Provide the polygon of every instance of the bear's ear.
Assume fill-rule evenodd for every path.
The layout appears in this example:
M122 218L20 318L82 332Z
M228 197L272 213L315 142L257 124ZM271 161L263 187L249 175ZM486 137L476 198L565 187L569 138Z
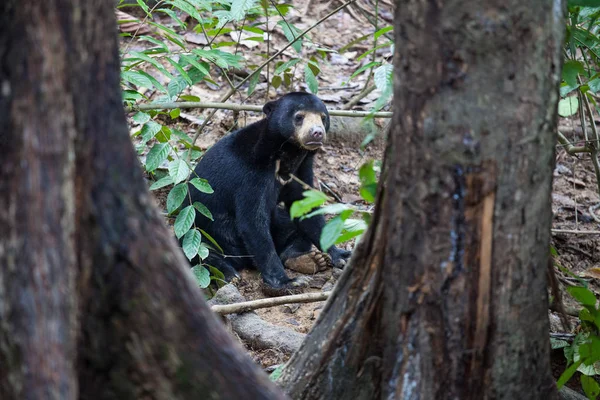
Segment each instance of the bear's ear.
M263 112L267 115L265 116L269 117L275 109L276 107L277 101L273 101L266 103L263 107Z

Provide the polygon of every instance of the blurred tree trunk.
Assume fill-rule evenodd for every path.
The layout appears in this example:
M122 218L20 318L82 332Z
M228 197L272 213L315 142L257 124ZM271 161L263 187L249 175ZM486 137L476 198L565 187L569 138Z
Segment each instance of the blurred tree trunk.
M150 198L128 134L119 87L119 62L112 2L88 0L3 0L0 4L0 399L57 399L206 398L217 399L280 398L284 397L226 332L205 303L199 290L185 269L187 265Z
M417 0L396 2L395 110L373 222L310 335L283 371L280 381L293 399L554 399L558 395L550 372L546 280L551 216L551 187L564 19L560 0L524 2L520 0L445 1Z

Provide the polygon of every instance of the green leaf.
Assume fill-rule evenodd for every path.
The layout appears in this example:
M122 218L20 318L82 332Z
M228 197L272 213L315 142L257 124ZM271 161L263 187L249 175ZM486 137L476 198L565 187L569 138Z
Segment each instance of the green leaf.
M145 97L136 91L132 90L124 90L122 94L124 102L125 101L130 101L134 102L140 100L144 98Z
M138 71L138 73L144 76L149 80L150 80L156 89L163 93L167 93L167 89L155 78L149 74L143 71Z
M326 224L323 228L320 239L320 243L322 251L326 251L332 246L333 246L340 235L343 229L344 222L341 216L337 216L332 219L326 223Z
M175 79L171 80L167 86L167 92L171 99L175 99L184 89L188 87L188 85L185 79L181 78L182 79Z
M310 59L307 63L308 67L312 70L313 73L316 77L321 71L321 70L317 61L314 57L311 57L311 61Z
M280 87L282 83L282 79L281 76L277 75L273 76L271 83L272 86L276 89Z
M292 46L296 52L300 53L302 46L302 38L295 40L298 38L302 31L297 28L292 24L284 20L280 20L277 24L281 27L285 36L289 42L293 42Z
M377 46L365 52L356 58L354 61L357 62L368 56L370 54L382 48L388 47L393 45L393 41L389 41L385 43Z
M177 129L172 129L171 131L173 135L174 135L183 141L183 142L191 144L191 138L185 133Z
M204 75L209 75L209 70L203 65L194 59L194 57L188 55L182 54L181 53L180 57L194 67Z
M210 274L208 270L206 268L201 265L197 265L192 268L192 272L194 276L196 281L200 288L207 288L210 284Z
M206 179L196 177L191 180L190 181L190 182L195 188L201 192L209 194L214 193L214 191Z
M374 39L377 39L382 35L393 30L393 26L388 26L378 30L378 31L374 33Z
M587 83L588 85L591 92L596 93L599 91L600 91L600 78L596 78L591 80ZM562 86L561 88L561 95L562 93Z
M344 231L344 229L337 239L335 243L336 244L338 244L346 242L356 237L360 236L365 232L363 231Z
M343 54L345 52L353 46L360 42L371 38L371 36L370 34L366 34L353 40L341 48L339 50L339 54Z
M179 64L169 57L166 57L166 59L179 73L181 77L185 80L188 85L193 85L193 83L187 72L182 68Z
M250 95L253 93L259 80L260 76L260 70L250 77L247 92L247 94Z
M182 101L195 102L200 102L201 99L197 96L189 95L183 95L179 97Z
M178 158L173 161L169 163L168 170L169 170L169 174L173 179L174 183L177 184L187 179L189 175L190 171L188 165L182 158Z
M137 112L133 117L133 121L139 124L143 124L147 122L151 119L151 116L149 114L142 112Z
M169 115L172 119L175 119L179 117L180 115L181 110L178 108L170 110Z
M210 243L216 247L220 252L221 254L225 254L223 250L213 237L205 231L201 229L200 230L201 232L204 237L208 239Z
M339 203L335 203L335 204L328 205L318 209L304 216L302 219L310 218L316 215L327 214L339 214L344 211L351 209L351 207L347 206L347 205Z
M172 5L191 16L191 17L200 22L202 22L202 18L198 12L195 7L194 7L188 3L182 0L169 0L165 3Z
M551 348L554 349L558 349L567 347L569 344L567 341L558 339L551 337L550 338Z
M165 52L169 52L168 46L167 46L161 41L154 38L150 36L144 35L138 37L139 42L140 41L147 41L152 43L156 45L162 50Z
M166 143L170 140L171 134L171 130L170 128L166 126L162 126L161 130L155 137L158 142L162 143Z
M571 96L560 100L558 104L558 112L560 116L564 117L568 117L575 114L578 110L579 104L578 98L575 96Z
M364 232L368 227L367 223L363 220L357 219L346 219L344 222L344 230L350 232Z
M157 133L161 131L162 127L162 126L154 121L151 120L146 123L142 128L141 133L142 139L146 142L152 139Z
M325 203L328 199L326 195L318 190L312 190L303 192L304 198L300 200L295 201L292 205L290 209L290 215L292 219L300 217L304 215L313 209L320 206Z
M318 82L314 73L308 64L306 64L304 69L305 75L305 80L309 90L311 93L316 94L318 93Z
M201 242L198 253L199 257L203 260L207 258L209 254L209 249L202 243Z
M562 82L560 86L560 97L563 98L565 97L574 90L575 90L580 86L578 85L573 87L566 84L567 83ZM591 82L588 83L592 83L592 80ZM600 79L599 82L600 84Z
M383 93L387 93L385 92L391 91L393 84L392 78L393 66L392 64L384 64L375 69L374 74L374 80L376 87Z
M136 0L138 5L141 7L146 14L149 14L149 7L145 4L144 0Z
M135 57L147 62L154 66L154 67L166 76L171 79L174 79L173 75L168 72L162 65L162 64L155 59L143 53L134 51L131 51L129 54L133 57Z
M596 306L596 298L594 294L589 289L582 287L573 286L567 288L567 291L578 301L585 306Z
M364 71L372 67L378 66L381 65L381 62L377 61L373 61L375 62L370 62L364 65L358 69L350 76L349 80L353 79L355 77Z
M217 10L213 12L213 16L217 18L218 18L218 24L216 25L216 29L220 29L226 25L228 23L234 19L231 13L231 12L224 10Z
M197 55L214 63L218 66L222 68L235 67L239 67L240 63L243 58L241 56L229 53L214 49L210 50L198 49L193 49L192 52Z
M234 20L239 21L243 19L247 12L249 10L256 5L256 0L233 0L231 7L231 15Z
M582 387L588 399L596 399L600 393L600 386L594 377L584 375L580 377L581 381Z
M284 63L283 63L276 68L274 74L276 75L280 75L281 73L294 66L299 62L302 60L299 58L294 58L290 60Z
M169 214L176 210L183 202L188 192L188 187L186 183L181 183L174 186L169 193L167 197L167 211Z
M364 200L370 203L374 202L376 196L377 186L377 180L374 168L374 164L372 160L368 162L363 164L359 170L359 177L361 184L359 191Z
M217 268L212 266L208 266L209 269L211 274L211 279L214 277L216 280L225 281L225 277L223 273L218 269Z
M153 88L152 82L146 77L137 72L129 71L122 71L121 75L122 79L139 87L142 87L150 89Z
M212 221L214 221L212 214L207 207L203 204L199 202L194 202L193 205L196 210L206 217Z
M153 191L169 185L173 184L173 180L172 177L168 175L160 179L155 182L150 186L149 190Z
M582 360L579 360L567 368L560 377L557 381L557 389L560 390L564 385L573 375L576 371L578 367L582 364Z
M567 4L569 5L567 6L575 6L594 7L600 7L600 0L568 0Z
M200 246L201 240L201 236L200 232L195 229L190 229L185 235L182 244L183 251L187 258L191 261L198 253Z
M563 66L562 77L566 83L570 86L577 86L577 78L578 74L584 75L585 73L584 67L582 63L578 61L574 60L567 60Z
M146 171L151 172L158 168L161 163L168 157L170 151L170 147L168 143L157 143L152 147L148 153L146 160Z
M195 219L195 210L193 206L187 206L181 210L177 216L176 220L174 224L174 231L177 237L180 238L188 232L192 226Z
M281 375L285 366L285 364L282 364L276 368L269 376L269 379L274 382L278 380L278 379Z

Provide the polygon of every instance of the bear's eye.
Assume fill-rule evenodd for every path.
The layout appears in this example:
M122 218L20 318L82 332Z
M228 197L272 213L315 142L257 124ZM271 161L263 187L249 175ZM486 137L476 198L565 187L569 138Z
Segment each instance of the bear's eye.
M302 122L304 118L304 115L300 114L296 114L294 118L294 122L297 124L303 123Z

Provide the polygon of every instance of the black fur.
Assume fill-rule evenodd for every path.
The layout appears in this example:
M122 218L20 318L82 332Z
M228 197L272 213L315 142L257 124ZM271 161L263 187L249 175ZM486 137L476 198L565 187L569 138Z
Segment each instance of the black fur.
M305 93L290 93L275 101L267 103L264 107L265 118L225 137L208 150L194 171L210 183L214 190L214 194L203 194L190 185L191 200L203 202L213 214L214 223L198 213L196 224L210 234L224 250L225 256L214 250L205 262L220 269L228 280L237 275L236 271L253 266L261 272L264 282L275 289L283 289L294 284L284 271L283 263L286 259L307 253L313 244L320 249L319 239L325 221L321 215L300 221L290 219L288 210L294 201L302 198L303 186L292 180L284 184L292 173L308 185L313 185L313 160L315 151L304 148L299 144L296 135L298 120L294 120L295 113L299 111L323 113L323 125L327 131L329 127L329 116L323 103L315 96ZM335 265L342 265L351 253L333 246L327 250ZM280 178L275 177L278 168ZM284 207L278 206L282 202Z

